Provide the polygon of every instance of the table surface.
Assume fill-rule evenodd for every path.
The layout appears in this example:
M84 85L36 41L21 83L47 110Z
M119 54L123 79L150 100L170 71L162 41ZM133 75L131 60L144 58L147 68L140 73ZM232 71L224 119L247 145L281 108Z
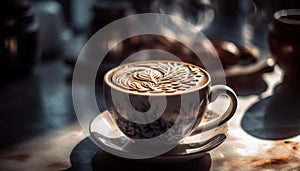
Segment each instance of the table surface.
M71 70L65 66L62 60L57 59L40 64L32 75L1 87L0 92L0 110L1 112L0 129L2 137L0 140L1 145L0 152L0 170L94 170L108 168L114 166L116 162L131 164L133 163L123 161L108 154L106 156L111 160L97 162L92 166L92 158L100 149L88 138L79 125L74 111L72 102L70 78ZM195 161L177 164L176 169L180 170L188 167L193 168L206 168L206 170L251 170L266 169L275 170L281 169L292 170L300 170L300 136L295 135L289 138L274 140L260 138L251 133L251 129L243 127L242 123L248 110L263 99L273 94L274 87L282 81L282 71L276 66L273 72L267 73L263 75L264 80L268 83L268 88L261 93L244 96L238 96L239 105L235 116L228 122L229 130L229 135L225 142L215 149L211 151L205 156ZM258 123L253 122L252 128L262 127Z

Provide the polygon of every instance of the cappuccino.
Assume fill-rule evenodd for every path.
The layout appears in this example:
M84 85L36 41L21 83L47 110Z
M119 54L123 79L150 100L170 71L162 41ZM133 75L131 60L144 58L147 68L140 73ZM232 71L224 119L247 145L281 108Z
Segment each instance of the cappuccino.
M114 69L107 73L105 79L109 85L118 89L122 89L128 93L141 94L166 94L164 95L173 94L179 94L188 91L198 89L205 85L209 83L209 75L201 68L197 66L182 62L157 60L159 61L147 61L131 63L120 66Z

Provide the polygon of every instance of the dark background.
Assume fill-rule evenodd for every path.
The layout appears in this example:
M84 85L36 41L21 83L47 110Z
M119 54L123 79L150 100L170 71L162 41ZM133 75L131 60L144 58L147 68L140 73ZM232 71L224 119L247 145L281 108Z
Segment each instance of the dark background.
M18 0L14 5L13 0L2 0L1 8L0 28L7 31L0 33L0 66L1 70L0 95L0 149L32 138L38 135L57 131L77 121L72 102L71 89L72 70L81 49L90 36L103 26L119 18L132 14L147 12L155 12L159 10L151 7L155 0L133 0L129 1L113 0L61 0L53 1L33 0L29 2ZM212 40L217 39L230 41L242 46L242 28L245 24L249 24L253 27L254 33L252 41L259 49L268 50L266 42L267 27L271 20L273 12L279 9L300 7L299 0L255 0L251 1L237 0L211 0L209 6L215 10L215 17L212 24L203 32ZM181 1L179 7L184 7L184 11L195 13L206 9L204 5L195 0ZM243 91L240 95L248 95L261 93L265 88L250 87L247 92ZM7 45L8 40L17 40L17 47L25 46L27 50L9 51L14 47L14 43ZM138 45L150 46L157 41L149 40ZM31 15L36 16L32 19L24 17L28 10L32 11ZM100 108L104 110L105 106L102 97L99 97ZM8 24L13 18L18 23L23 23L12 26ZM163 0L161 5L170 6L171 1ZM143 48L136 45L127 45L138 50ZM38 24L38 35L33 28L34 24ZM23 3L27 4L25 8L20 7ZM240 92L239 87L235 87L236 92ZM108 62L113 62L108 55ZM193 15L187 14L191 16L193 22Z

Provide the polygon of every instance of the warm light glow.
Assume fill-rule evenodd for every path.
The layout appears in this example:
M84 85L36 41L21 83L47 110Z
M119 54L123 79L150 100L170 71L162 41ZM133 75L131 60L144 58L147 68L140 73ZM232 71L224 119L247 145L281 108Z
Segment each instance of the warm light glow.
M273 66L275 63L274 59L270 58L267 60L267 64L270 66Z
M235 44L234 44L230 42L227 42L222 44L222 48L227 50L228 51L233 54L237 54L238 53L238 49Z
M112 49L114 51L118 51L122 50L123 46L122 44L117 44L121 41L115 39L108 41L108 45L107 43L109 49Z
M4 40L4 44L7 50L8 48L10 52L12 55L17 55L18 53L18 48L17 39L14 37L10 38L8 38Z
M289 45L285 46L283 46L282 49L283 52L287 54L292 53L294 50L293 46Z

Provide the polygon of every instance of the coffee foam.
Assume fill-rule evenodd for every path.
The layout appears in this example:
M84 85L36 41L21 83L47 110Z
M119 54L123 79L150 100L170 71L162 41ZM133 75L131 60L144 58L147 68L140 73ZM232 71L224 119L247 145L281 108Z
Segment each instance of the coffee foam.
M168 94L181 93L192 89L196 89L205 85L208 83L209 78L208 74L199 67L194 65L182 62L170 61L144 61L142 62L138 62L125 64L118 67L112 70L109 74L107 78L112 84L126 91L133 92L140 94L146 93L147 94Z

